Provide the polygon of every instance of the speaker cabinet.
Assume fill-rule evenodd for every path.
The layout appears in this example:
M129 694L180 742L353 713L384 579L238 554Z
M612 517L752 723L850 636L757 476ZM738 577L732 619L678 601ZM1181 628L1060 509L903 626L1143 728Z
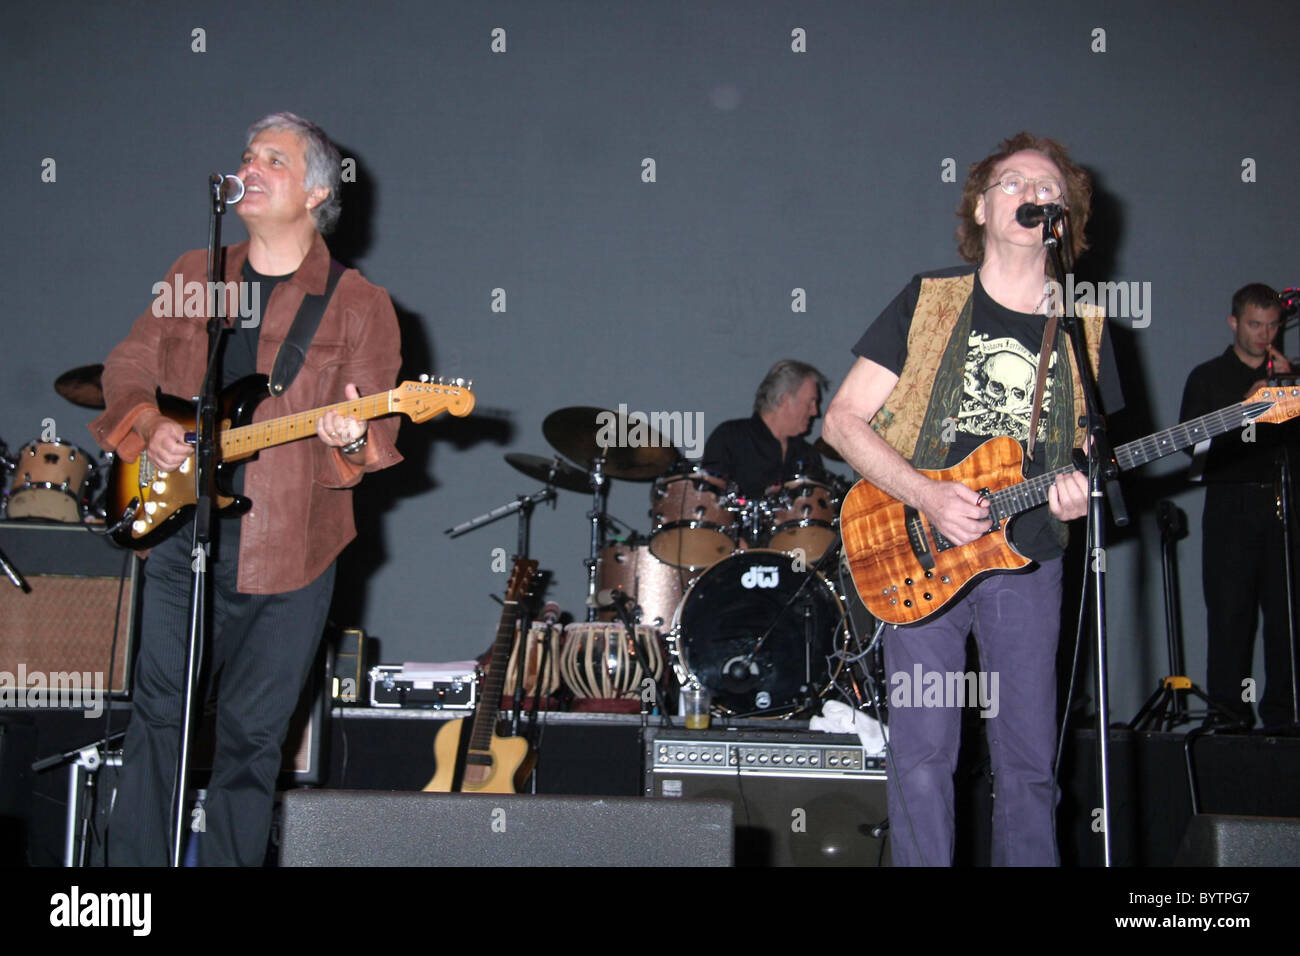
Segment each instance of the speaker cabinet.
M92 688L97 680L105 691L118 696L129 692L130 667L135 636L135 608L138 595L140 559L132 552L125 551L78 525L0 521L0 547L31 586L31 593L24 593L0 577L0 671L26 675L43 674L48 682L55 673L89 675Z
M644 794L670 801L721 800L733 805L736 824L736 864L744 866L888 866L886 793L883 761L865 754L857 737L806 732L756 731L688 731L657 728L646 731Z
M520 795L302 790L286 792L282 806L281 866L727 866L732 863L732 808L724 802Z
M1300 819L1216 814L1198 814L1191 819L1174 862L1178 866L1242 867L1247 866L1300 867Z

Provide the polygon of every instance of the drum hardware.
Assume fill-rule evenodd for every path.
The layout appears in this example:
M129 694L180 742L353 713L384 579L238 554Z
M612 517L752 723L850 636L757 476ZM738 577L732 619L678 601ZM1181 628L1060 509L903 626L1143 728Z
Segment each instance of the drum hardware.
M105 401L102 386L102 374L104 367L101 363L71 369L57 377L53 385L57 393L78 406L95 409L105 409Z

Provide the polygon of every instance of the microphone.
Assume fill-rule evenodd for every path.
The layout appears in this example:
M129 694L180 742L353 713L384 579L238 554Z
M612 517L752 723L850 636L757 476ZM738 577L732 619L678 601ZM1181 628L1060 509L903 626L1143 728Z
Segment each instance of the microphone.
M1046 204L1041 206L1031 203L1024 203L1016 209L1016 222L1026 228L1040 224L1046 220L1054 220L1060 217L1064 211L1059 204Z
M607 607L616 604L621 604L628 600L628 596L619 586L614 588L602 589L597 592L596 601L596 606L603 607Z
M561 614L560 606L555 601L548 601L543 608L542 619L547 624L553 625L559 622Z
M237 175L214 173L210 175L209 183L218 190L220 200L228 205L237 204L243 197L245 193L245 187L243 181Z

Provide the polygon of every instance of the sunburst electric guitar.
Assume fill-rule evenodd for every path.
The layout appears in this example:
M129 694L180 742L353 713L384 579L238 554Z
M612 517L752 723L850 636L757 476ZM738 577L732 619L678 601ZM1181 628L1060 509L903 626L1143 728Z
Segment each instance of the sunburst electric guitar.
M430 792L516 793L532 770L532 758L526 738L498 736L496 728L504 682L521 603L528 598L537 579L537 561L517 557L507 589L502 614L473 719L449 720L438 732L434 744L436 766L434 776L423 789Z
M960 482L980 493L988 501L992 527L988 533L965 545L955 546L946 540L923 514L861 479L846 496L841 513L841 530L855 586L864 604L879 621L899 625L916 623L936 613L989 572L1020 570L1031 562L1012 548L1008 538L1010 523L1017 515L1048 502L1048 491L1057 476L1074 470L1060 469L1026 480L1022 474L1023 452L1019 443L1008 436L988 440L951 469L920 472L936 480ZM1300 415L1300 388L1289 386L1259 388L1249 399L1116 448L1116 462L1125 471L1252 423L1279 423Z
M470 385L460 380L450 381L439 379L404 382L391 390L252 424L254 409L269 393L265 374L244 377L223 390L220 398L218 463L215 478L217 491L215 513L226 516L247 513L253 502L232 492L230 482L235 469L255 456L260 450L315 435L317 420L328 410L363 421L400 412L415 422L422 422L448 411L459 418L469 414L476 402ZM109 478L106 501L110 521L131 513L114 534L114 539L125 547L140 549L154 547L188 519L196 504L193 455L170 474L158 468L143 451L133 463L115 459ZM194 404L160 393L157 400L161 411L188 431L195 430Z

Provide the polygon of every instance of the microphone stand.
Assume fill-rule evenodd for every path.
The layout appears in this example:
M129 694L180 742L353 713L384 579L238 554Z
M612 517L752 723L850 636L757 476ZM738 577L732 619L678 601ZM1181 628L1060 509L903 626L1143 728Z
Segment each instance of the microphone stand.
M1292 703L1291 730L1300 729L1300 681L1297 670L1297 627L1295 575L1292 547L1293 543L1292 520L1291 475L1288 448L1284 445L1277 449L1279 520L1282 526L1282 538L1284 551L1285 591L1287 606L1289 663L1288 684Z
M215 494L218 383L215 374L224 326L225 296L209 294L206 304L213 314L207 316L208 362L200 394L196 418L195 453L193 457L196 500L192 549L189 639L187 647L179 745L172 796L172 867L181 867L184 853L186 812L185 794L189 768L194 703L207 633L208 560L210 555L212 508ZM210 213L207 258L208 290L219 288L214 284L223 280L224 254L221 245L221 227L226 205L223 176L215 174L209 178Z
M1095 382L1080 324L1075 316L1073 300L1063 296L1063 315L1060 320L1068 335L1084 395L1087 431L1090 439L1088 452L1089 506L1087 521L1088 559L1092 560L1092 581L1089 595L1092 601L1096 673L1098 757L1104 865L1109 868L1112 864L1110 816L1109 743L1108 739L1109 705L1106 609L1104 572L1105 527L1103 499L1108 499L1116 526L1125 527L1129 520L1118 481L1119 470L1099 406ZM1068 223L1058 210L1055 215L1047 214L1042 223L1043 241L1059 288L1065 290L1067 269L1073 269ZM1063 242L1057 236L1053 227L1055 221L1061 221Z

